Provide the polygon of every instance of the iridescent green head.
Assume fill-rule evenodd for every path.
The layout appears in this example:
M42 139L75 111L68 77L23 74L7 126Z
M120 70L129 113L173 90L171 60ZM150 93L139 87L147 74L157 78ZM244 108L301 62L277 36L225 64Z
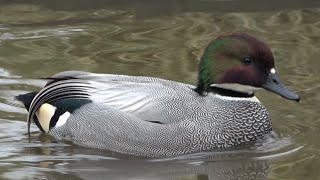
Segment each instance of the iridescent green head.
M274 58L270 48L262 41L252 36L245 33L233 33L226 35L220 36L210 43L203 53L199 66L198 84L195 91L202 95L206 92L210 91L210 87L217 87L225 89L245 92L252 91L257 88L263 88L276 93L288 99L299 101L299 96L287 89L281 82L275 72L275 67Z

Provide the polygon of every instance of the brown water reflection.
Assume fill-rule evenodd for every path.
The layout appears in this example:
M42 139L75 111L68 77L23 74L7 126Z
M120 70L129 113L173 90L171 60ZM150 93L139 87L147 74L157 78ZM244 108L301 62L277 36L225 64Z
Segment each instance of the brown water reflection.
M35 178L72 179L108 178L113 179L263 179L316 179L320 177L319 138L320 119L318 114L320 95L319 57L320 53L320 2L311 0L278 1L258 2L252 0L210 1L198 1L194 0L182 1L146 1L142 0L126 1L89 1L85 0L77 1L19 1L0 1L0 157L0 178L13 179L31 179ZM26 113L17 102L13 100L13 96L24 92L38 89L44 82L33 78L46 77L63 70L81 70L94 72L152 76L175 80L194 84L197 73L197 64L203 48L220 33L242 31L254 34L267 42L275 54L277 71L290 89L295 89L302 98L300 103L289 102L273 94L265 92L257 92L258 97L267 107L272 117L274 129L278 136L259 143L245 151L215 152L159 161L131 160L111 153L79 148L66 143L57 143L48 137L34 133L30 143L26 135ZM34 126L33 131L38 131Z

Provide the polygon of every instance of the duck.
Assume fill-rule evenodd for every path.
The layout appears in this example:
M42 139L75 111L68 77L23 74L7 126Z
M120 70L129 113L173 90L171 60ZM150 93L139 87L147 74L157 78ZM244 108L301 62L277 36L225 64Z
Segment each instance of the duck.
M34 122L40 131L51 136L58 141L67 141L82 147L101 149L123 154L145 157L169 157L235 147L248 143L253 142L272 131L272 122L268 111L257 98L254 93L257 90L264 89L279 95L286 99L299 102L300 98L295 92L289 90L281 81L276 72L274 58L271 50L266 43L252 35L241 32L235 32L218 36L205 49L199 63L197 84L193 85L154 77L120 75L114 74L102 74L79 71L64 71L47 78L47 83L39 92L31 92L16 96L17 100L22 102L28 111L27 121L29 137L31 123Z

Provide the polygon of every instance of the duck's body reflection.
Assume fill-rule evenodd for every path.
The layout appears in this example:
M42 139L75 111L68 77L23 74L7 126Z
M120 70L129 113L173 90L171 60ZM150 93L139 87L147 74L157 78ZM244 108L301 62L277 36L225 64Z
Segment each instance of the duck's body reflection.
M123 180L125 179L130 180L144 179L142 180L158 180L162 179L167 180L221 180L238 179L249 180L266 179L268 170L268 162L265 160L255 160L248 157L250 155L244 153L240 154L228 153L214 153L214 152L189 155L180 157L173 159L156 159L150 160L129 158L109 153L108 157L112 156L117 158L113 159L95 159L97 152L94 152L93 158L84 158L86 159L57 163L54 166L55 171L45 173L46 177L52 179L80 179L89 180L93 179L98 180L102 179ZM89 156L91 150L80 148L72 149L72 154L80 156L85 153L87 157L91 157ZM105 152L102 152L103 157L105 157Z

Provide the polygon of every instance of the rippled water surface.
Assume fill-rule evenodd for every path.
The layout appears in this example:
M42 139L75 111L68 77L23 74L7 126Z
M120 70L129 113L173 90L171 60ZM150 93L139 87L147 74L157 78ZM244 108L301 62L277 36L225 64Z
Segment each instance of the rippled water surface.
M320 40L320 2L311 0L273 1L234 0L222 1L209 0L163 1L124 0L92 1L87 0L53 1L20 1L0 1L0 179L175 179L179 180L236 179L320 179L320 155L320 119L317 113L320 108L320 78L319 74ZM108 73L153 76L194 84L197 76L197 65L202 51L208 43L218 35L235 31L243 31L258 36L269 44L275 54L277 71L287 86L297 92L302 98L300 103L291 102L265 91L258 92L257 96L268 109L272 117L275 133L247 148L236 150L202 153L172 158L147 160L128 157L110 152L82 148L69 143L59 142L38 132L37 127L33 126L31 139L27 137L26 112L13 96L38 89L46 82L36 78L47 77L63 70L79 70L103 73Z

